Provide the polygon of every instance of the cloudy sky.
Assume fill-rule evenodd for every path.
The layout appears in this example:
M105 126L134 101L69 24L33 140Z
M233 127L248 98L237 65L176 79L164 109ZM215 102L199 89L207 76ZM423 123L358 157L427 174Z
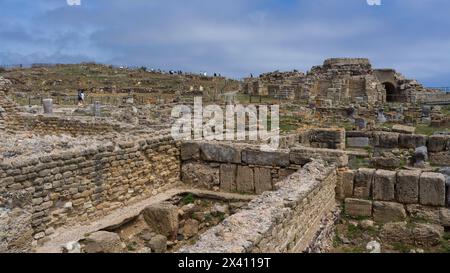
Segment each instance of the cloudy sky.
M382 6L369 6L366 0L161 0L81 0L81 6L69 6L66 0L0 0L0 64L7 64L43 62L68 63L92 61L122 65L143 65L150 68L173 69L196 72L203 71L216 72L236 78L268 71L297 69L304 71L330 57L370 57L375 67L390 67L395 68L410 78L417 78L428 86L450 86L450 0L381 0Z

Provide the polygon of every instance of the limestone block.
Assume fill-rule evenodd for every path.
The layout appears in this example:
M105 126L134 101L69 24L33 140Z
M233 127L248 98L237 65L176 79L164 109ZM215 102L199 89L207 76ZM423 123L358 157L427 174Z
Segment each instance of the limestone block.
M348 155L342 151L338 150L327 149L323 149L304 147L297 147L291 149L290 154L290 160L292 164L300 165L304 165L310 162L314 158L319 158L325 161L330 164L334 164L338 167L346 167L348 164Z
M238 166L237 171L237 177L236 181L237 185L237 191L240 193L255 193L254 176L253 169L247 166Z
M161 234L171 239L175 239L178 233L179 222L178 221L178 207L175 206L169 203L163 203L152 205L145 208L142 214L147 224L151 230L159 234Z
M370 146L370 141L368 137L354 137L350 138L347 138L347 146L353 148L366 148Z
M400 134L396 133L392 133L380 132L381 133L377 133L376 136L378 139L378 147L387 148L397 148L399 143L399 138Z
M429 159L431 163L432 164L442 166L449 166L450 164L450 151L442 151L444 152L430 153L429 154Z
M419 196L420 204L424 205L437 206L445 206L445 184L446 180L444 174L434 173L422 173L419 184Z
M374 169L370 169L362 168L358 170L357 170L355 174L354 185L354 197L359 198L370 198L372 192L373 178L375 171Z
M336 193L338 197L343 199L346 198L351 198L353 195L355 173L355 171L348 169L342 171L338 171L338 181L337 186Z
M406 220L407 215L405 209L403 205L398 203L386 202L377 201L373 202L373 216L375 221L380 223L397 222Z
M428 151L432 153L434 153L441 152L446 150L447 140L448 142L448 136L434 135L435 136L430 136L428 139Z
M349 216L358 217L371 217L372 215L372 201L368 200L356 199L349 198L345 199L345 211Z
M271 191L273 189L272 184L272 179L271 170L266 168L255 168L254 171L254 176L255 190L256 194L260 194L267 191Z
M414 204L419 202L419 183L421 171L414 171L402 170L397 173L396 196L396 200L401 203L408 204Z
M118 234L110 232L102 231L91 233L88 237L81 241L82 245L84 245L84 251L87 253L122 253L122 243Z
M415 133L416 129L415 127L402 125L398 124L392 127L393 132L405 134L409 134L411 135Z
M441 208L440 211L440 221L441 225L447 228L449 228L450 226L450 209L448 208Z
M252 150L249 149L242 151L242 160L243 162L251 165L268 166L288 167L290 164L289 157L289 153L285 152L268 152L257 150Z
M425 135L413 135L401 134L399 138L399 147L401 148L410 149L414 149L418 147L426 146L427 144L427 138L429 138Z
M194 142L183 142L181 145L181 157L182 161L184 161L194 159L199 159L200 157L200 152L198 143Z
M201 159L206 161L226 163L241 163L241 153L240 149L233 147L219 144L201 143L200 146L200 151Z
M425 221L427 222L439 224L440 222L440 208L436 207L423 206L418 204L409 204L411 205L406 205L406 208L407 212L411 219L416 220Z
M229 192L236 192L237 189L236 182L237 166L232 164L222 164L220 167L220 188L222 191Z
M396 172L392 171L381 170L377 170L374 175L373 190L373 196L374 200L383 201L394 201L395 197L395 188L396 176Z

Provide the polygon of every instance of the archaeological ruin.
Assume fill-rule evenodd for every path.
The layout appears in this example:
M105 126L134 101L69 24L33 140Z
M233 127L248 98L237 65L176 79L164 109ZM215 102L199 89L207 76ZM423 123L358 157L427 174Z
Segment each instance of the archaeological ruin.
M423 86L415 80L407 79L394 69L374 69L368 59L331 58L307 72L272 72L240 81L221 77L114 67L90 63L9 68L0 71L0 252L71 253L249 253L450 252L450 93ZM192 105L195 97L202 97L204 104L214 104L223 109L230 105L255 105L258 110L263 105L279 105L279 147L275 150L262 149L266 140L225 141L200 139L175 140L171 134L171 126L176 120L171 111L177 105ZM77 101L77 89L84 89L88 97L81 103Z

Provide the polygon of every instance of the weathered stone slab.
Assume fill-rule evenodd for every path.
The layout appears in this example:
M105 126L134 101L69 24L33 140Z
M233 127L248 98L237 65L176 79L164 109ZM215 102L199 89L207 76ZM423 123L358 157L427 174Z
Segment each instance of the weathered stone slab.
M445 152L429 153L429 159L432 164L442 166L449 166L450 164L450 151L443 151Z
M220 167L220 188L222 191L229 192L236 192L237 190L236 180L237 170L237 166L232 164L222 164Z
M429 138L425 135L413 135L401 134L399 138L399 147L401 148L410 149L414 149L418 147L426 146L427 144L427 138Z
M237 177L236 181L237 185L237 191L240 193L254 193L255 191L254 178L254 174L253 169L247 166L238 166L237 171Z
M337 165L337 167L346 167L348 164L348 157L346 153L340 150L326 149L313 148L305 147L297 147L291 149L290 156L290 160L292 164L300 165L304 165L310 162L314 158L320 158L328 163Z
M428 139L428 151L432 153L442 152L446 150L447 143L448 139L448 136L438 135L433 135L435 136L430 136Z
M175 239L178 233L179 224L178 219L178 207L172 204L168 203L162 203L158 204L152 205L144 209L142 214L147 224L151 230L157 233L165 236L172 239Z
M360 168L362 169L357 170L355 174L354 185L354 197L359 198L370 198L372 194L373 180L373 178L375 171L374 169Z
M353 148L366 148L370 146L370 139L367 137L354 137L350 138L347 138L347 146Z
M450 209L448 208L441 208L440 211L440 219L441 225L442 225L447 228L450 227Z
M180 150L182 162L183 161L194 159L199 159L200 157L200 153L199 144L195 142L182 142Z
M446 180L444 175L439 173L422 173L419 184L419 196L420 204L424 205L437 206L445 206L445 184Z
M358 217L371 217L372 215L372 201L368 200L356 199L349 198L345 199L345 211L349 216Z
M406 208L407 212L411 219L418 221L425 221L431 223L439 224L440 222L440 208L435 207L423 206L419 204L409 204L411 205L406 205Z
M289 152L268 152L257 150L253 150L247 149L242 151L242 160L243 162L251 165L268 166L288 167L290 165L289 156Z
M254 168L254 174L255 190L256 194L261 194L264 192L268 191L272 191L273 187L272 186L272 179L271 170L266 168Z
M401 203L408 204L414 204L419 202L419 183L421 171L412 171L402 170L397 173L396 196L396 200Z
M120 237L115 233L103 231L99 231L91 234L81 242L84 246L83 248L86 253L121 253L122 249Z
M384 148L397 148L399 143L399 138L400 134L396 133L380 132L378 132L374 134L375 138L375 142L376 146Z
M414 134L416 130L416 127L409 126L397 124L392 127L392 131L397 133L408 134Z
M373 196L374 200L383 201L395 201L395 188L396 176L396 172L392 171L381 170L377 170L374 175L373 190Z
M373 202L373 216L375 221L380 223L397 222L406 220L407 215L405 209L403 205L398 203L386 202L377 201Z
M350 198L353 196L354 182L355 173L353 170L347 169L348 170L339 171L338 173L338 177L336 193L338 197L342 199L346 198Z
M230 163L234 163L238 164L241 163L241 152L238 148L230 146L218 144L202 143L200 145L200 151L201 159L207 161L213 162Z

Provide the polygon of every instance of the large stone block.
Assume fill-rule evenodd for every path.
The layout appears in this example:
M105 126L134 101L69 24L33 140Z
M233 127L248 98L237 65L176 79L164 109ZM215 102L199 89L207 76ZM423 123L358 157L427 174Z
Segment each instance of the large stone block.
M397 173L396 196L396 200L401 203L408 204L414 204L419 202L419 183L421 171L412 171L402 170Z
M86 238L81 241L83 248L86 253L122 253L122 243L119 236L115 233L103 231L99 231L91 234Z
M267 166L287 167L290 165L289 156L289 152L278 152L280 151L272 152L268 152L257 150L252 150L249 149L242 151L242 162L252 165Z
M372 215L372 201L368 200L356 199L349 198L345 199L345 211L347 215L355 217L371 217Z
M440 211L440 221L441 225L447 228L449 228L450 226L450 209L448 208L441 208Z
M445 206L445 199L446 201L445 192L445 184L446 180L444 175L439 173L422 173L419 184L419 196L420 204L424 205L437 206Z
M386 202L377 201L373 202L373 216L375 221L380 223L397 222L406 220L407 215L405 209L403 205L398 203Z
M377 145L376 146L384 148L397 148L399 143L399 138L400 134L396 133L379 132L375 134L376 142Z
M337 186L336 193L338 197L343 199L345 198L349 198L353 196L354 182L355 172L352 170L346 169L348 170L339 171L338 174L338 181Z
M373 196L374 200L383 201L395 201L395 190L396 176L396 172L392 171L381 170L377 170L374 175L373 190Z
M423 206L419 204L408 204L410 205L406 205L406 209L409 216L412 220L419 221L425 221L431 223L439 224L440 222L440 208L436 207Z
M237 177L236 181L237 185L237 191L240 193L254 193L255 191L254 178L254 174L253 169L247 166L238 166L237 173Z
M220 167L220 188L222 191L229 192L236 192L237 190L236 180L237 170L237 166L232 164L222 164Z
M181 176L183 183L191 185L195 187L199 187L203 188L212 189L216 186L220 186L220 176L218 168L214 168L204 163L200 163L194 162L192 163L186 163L182 165Z
M418 147L426 146L427 144L427 136L425 135L413 135L401 134L399 138L399 147L401 148L410 149L414 149Z
M325 128L327 129L315 129L311 130L310 135L310 142L313 143L320 143L325 144L321 147L325 148L336 149L344 149L345 147L345 130L343 129L331 129Z
M272 184L272 179L271 170L267 168L255 168L254 171L254 176L255 190L256 194L260 194L267 191L271 191L273 189Z
M432 164L442 166L449 166L450 164L450 151L442 151L444 152L430 153L429 154L429 160L431 163Z
M199 144L195 142L182 142L180 150L182 162L183 161L194 159L199 159L200 157L200 153Z
M438 135L433 135L435 136L430 136L428 139L428 151L432 153L435 153L445 151L446 149L448 138L448 136Z
M366 148L370 146L370 141L368 137L353 137L351 138L347 138L347 145L348 147L357 148Z
M304 165L308 163L313 159L322 159L328 163L337 165L337 167L346 167L348 164L348 155L344 152L339 150L325 149L314 148L304 147L297 147L291 149L290 156L290 160L292 164L300 165Z
M200 151L201 159L207 161L213 162L230 163L234 163L238 164L241 163L241 150L235 147L224 145L219 144L201 143L200 146Z
M357 170L355 174L354 185L354 197L359 198L370 198L372 194L373 181L373 177L376 170L372 169L360 168L362 169Z
M416 129L415 127L403 125L397 124L392 127L392 131L398 133L406 134L410 134L411 135L415 133Z
M178 217L178 207L175 206L169 203L164 203L152 205L145 208L142 214L147 224L151 230L157 233L165 236L172 239L175 239L178 233L179 224Z

